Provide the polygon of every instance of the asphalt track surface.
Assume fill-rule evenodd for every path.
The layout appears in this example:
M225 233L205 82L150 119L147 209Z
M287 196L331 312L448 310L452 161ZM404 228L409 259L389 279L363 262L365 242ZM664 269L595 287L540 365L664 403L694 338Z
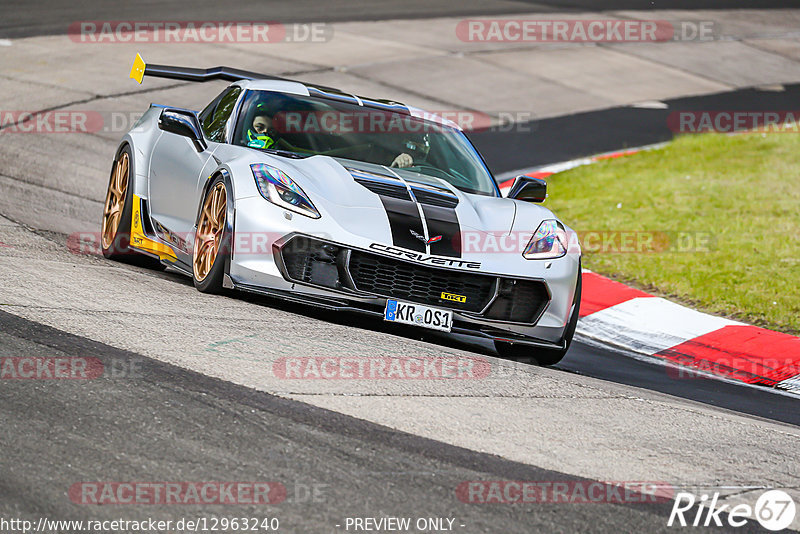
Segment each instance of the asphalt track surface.
M30 380L7 381L0 390L0 411L3 423L0 444L4 450L0 486L0 517L48 518L77 520L170 519L205 517L280 517L282 532L343 532L346 517L452 518L456 532L671 532L666 525L672 501L617 504L586 504L538 503L510 505L463 503L455 490L462 482L480 480L518 480L577 483L591 481L414 436L303 403L269 395L39 325L0 311L0 356L52 357L77 355L102 361L108 375L93 381L40 381L32 388ZM143 506L77 505L64 497L75 482L128 481L165 482L182 480L277 482L286 486L286 502L270 505L183 505L179 507L155 504L142 511ZM740 532L766 532L751 522Z
M254 390L58 330L0 311L0 356L93 356L107 364L137 361L136 374L93 381L5 381L0 392L0 447L0 514L6 516L98 519L148 515L153 517L265 515L263 507L155 507L133 513L122 507L78 507L65 498L68 486L80 480L269 480L286 484L288 501L266 511L280 516L285 532L334 532L344 517L391 515L418 517L455 517L463 532L605 531L612 532L665 532L669 504L480 506L462 504L453 491L461 481L492 479L570 481L576 477L397 431L342 414ZM792 109L800 90L792 85L782 93L752 90L667 102L668 109L619 108L540 121L532 125L532 137L489 132L472 136L496 173L608 150L666 140L673 134L663 126L670 109L759 109ZM671 380L662 366L636 360L616 352L576 342L557 369L565 373L582 375L638 388L769 420L800 426L800 399L716 380ZM82 4L81 11L43 4L35 18L25 14L27 5L4 4L0 38L63 32L64 21L85 18L198 19L220 16L218 4L196 2L191 16L170 2L158 4L161 11L145 16L137 5ZM443 2L387 2L370 5L369 16L377 19L426 17L454 10ZM556 2L465 2L458 4L464 15L555 10ZM357 328L352 319L243 295L245 302ZM319 20L318 14L305 14L303 2L271 4L270 18L285 20ZM330 20L364 19L364 2L342 2ZM669 7L743 7L744 2L670 2ZM425 335L421 338L490 355L488 348ZM654 2L602 2L604 9L645 8ZM256 3L242 2L235 18L256 17ZM393 335L420 340L418 331L393 329ZM306 488L318 487L321 495L316 501L304 498ZM580 9L585 2L557 3L558 9ZM153 278L176 279L175 275L142 272ZM520 158L520 146L537 148ZM789 6L787 1L757 6ZM386 332L384 325L376 321L374 330ZM609 123L620 127L608 134ZM603 124L604 136L594 135Z
M14 38L65 33L70 22L85 20L225 20L267 20L285 22L327 22L426 18L440 16L475 16L514 13L664 9L760 9L796 7L796 3L790 0L657 0L419 0L328 0L321 9L317 0L240 0L234 3L206 0L192 1L189 8L182 0L114 2L95 0L80 2L66 2L62 0L42 0L35 3L37 9L31 9L32 3L24 0L5 0L0 8L3 16L0 20L0 38Z

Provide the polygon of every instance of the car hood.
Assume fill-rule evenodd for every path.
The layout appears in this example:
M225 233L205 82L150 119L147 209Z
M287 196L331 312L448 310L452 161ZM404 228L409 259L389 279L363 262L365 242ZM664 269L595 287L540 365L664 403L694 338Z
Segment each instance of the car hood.
M527 232L533 232L541 220L552 217L552 213L543 207L506 198L467 193L459 190L443 180L411 171L326 156L316 156L300 159L277 157L261 152L261 161L280 168L300 186L323 215L331 217L341 228L355 235L377 242L435 255L462 257L482 255L478 245L516 232L515 225L523 224ZM401 198L406 183L416 192L414 197Z
M315 203L319 198L329 209L334 210L338 207L343 209L364 208L383 209L386 196L374 188L365 187L363 179L359 183L359 178L372 178L379 182L384 177L390 182L396 181L398 176L413 186L419 184L426 190L443 189L445 193L456 197L458 203L453 209L457 215L461 226L492 232L508 232L512 227L516 211L516 203L509 199L466 193L457 189L443 180L414 172L367 163L322 156L314 156L309 158L285 161L283 169L298 182Z

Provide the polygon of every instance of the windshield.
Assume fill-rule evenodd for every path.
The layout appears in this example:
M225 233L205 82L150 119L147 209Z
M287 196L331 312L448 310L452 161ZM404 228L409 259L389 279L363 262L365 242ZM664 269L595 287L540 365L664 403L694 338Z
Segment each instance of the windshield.
M267 150L304 155L323 155L384 166L407 172L427 175L444 180L462 191L491 196L498 196L495 182L477 152L462 132L455 128L392 111L366 107L329 99L266 91L251 91L246 92L233 139L234 144Z

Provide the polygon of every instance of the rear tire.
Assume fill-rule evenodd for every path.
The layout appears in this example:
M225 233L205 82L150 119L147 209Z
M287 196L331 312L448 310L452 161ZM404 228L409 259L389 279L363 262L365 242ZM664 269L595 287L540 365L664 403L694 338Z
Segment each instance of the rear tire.
M219 294L224 292L223 284L225 272L225 265L229 253L228 248L229 236L227 230L227 211L228 193L222 176L217 176L210 185L201 205L196 228L192 262L194 286L202 293Z
M578 276L572 313L563 338L565 343L563 349L546 349L536 348L529 345L498 341L494 342L495 348L499 354L503 357L523 362L535 363L541 366L551 366L560 362L567 353L573 339L579 317L580 303L582 291L582 274L579 263Z
M119 151L112 167L104 208L101 226L101 245L104 258L158 270L162 270L166 268L158 259L139 253L130 246L133 197L131 178L133 174L133 166L132 153L129 145L125 144Z

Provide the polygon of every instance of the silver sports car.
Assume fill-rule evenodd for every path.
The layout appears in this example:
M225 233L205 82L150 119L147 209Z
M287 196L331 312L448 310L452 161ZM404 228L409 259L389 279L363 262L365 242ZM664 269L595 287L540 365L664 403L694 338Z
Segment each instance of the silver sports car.
M102 221L102 244L105 257L161 268L172 267L192 277L198 290L212 294L235 288L336 310L368 314L416 327L490 338L502 356L533 359L544 366L558 362L568 350L578 318L581 288L580 250L575 233L540 203L546 199L546 182L526 176L518 176L505 199L484 161L458 126L441 117L397 102L359 97L332 88L222 67L205 70L145 64L137 54L131 76L141 83L144 75L196 81L222 79L234 82L200 112L153 104L122 140L115 156Z

